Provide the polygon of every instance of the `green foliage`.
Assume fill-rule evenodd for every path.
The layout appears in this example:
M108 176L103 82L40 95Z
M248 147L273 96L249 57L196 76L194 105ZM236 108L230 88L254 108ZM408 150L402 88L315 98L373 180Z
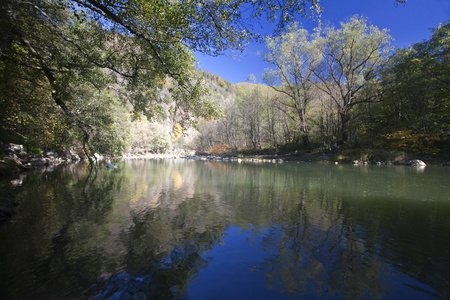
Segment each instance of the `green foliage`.
M379 84L378 70L384 59L389 38L386 31L367 25L367 19L354 17L337 29L330 27L311 35L295 26L286 27L299 13L302 17L320 14L319 1L228 0L180 1L31 0L27 1L6 1L1 10L2 36L0 47L0 139L17 142L39 149L62 149L76 146L90 152L95 151L114 155L137 148L147 151L163 151L171 147L170 128L179 123L183 131L196 124L201 132L201 148L206 149L217 144L227 144L234 151L243 146L256 149L283 144L300 145L300 139L314 135L311 140L329 150L339 131L344 141L359 133L367 141L374 137L412 130L410 137L430 135L434 148L449 147L449 54L448 23L434 30L432 38L409 49L398 50L383 76L383 85ZM195 70L194 51L215 55L223 53L228 49L243 50L248 40L261 38L252 29L252 23L264 15L271 22L277 23L275 33L285 32L278 38L268 38L270 61L283 67L277 72L268 72L267 80L282 93L277 95L260 86L250 84L235 86L220 77ZM384 102L369 109L366 104L379 98L380 91L384 92ZM131 122L141 118L148 122L162 122L166 124ZM354 118L359 112L369 112L364 118Z
M32 0L28 1L8 1L1 7L2 25L2 40L0 46L2 77L11 76L18 90L33 90L32 95L39 104L50 99L67 115L67 120L51 120L51 124L67 122L65 126L56 126L68 130L67 124L75 127L79 130L68 135L82 141L85 146L93 138L91 150L119 153L124 147L124 138L117 134L119 130L113 124L117 122L111 101L116 105L118 99L129 103L135 115L143 114L150 120L169 117L186 126L192 123L196 117L211 118L220 114L213 101L205 96L206 92L201 80L195 73L193 51L216 55L228 49L242 49L250 39L257 39L258 35L251 32L250 20L259 17L264 13L269 21L276 22L279 31L298 14L304 16L319 13L320 8L316 0L298 2L291 0L276 2L270 0L250 2L255 8L248 16L242 8L250 3L246 0L213 0L200 3L193 1L154 1L50 0ZM62 146L63 141L51 140L62 135L49 125L44 130L35 132L39 136L47 134L46 143L33 141L28 131L24 137L25 128L34 128L44 124L39 112L11 105L12 109L2 112L2 126L11 133L4 137L10 139L14 134L23 136L18 139L44 147ZM219 79L219 87L228 88L232 85ZM17 98L6 94L8 104L13 104ZM22 74L32 73L32 78L23 79ZM7 92L13 91L5 85L0 88ZM56 112L52 109L47 116Z
M324 29L320 35L312 35L294 25L284 34L276 38L268 38L268 51L264 56L274 67L266 72L265 80L279 92L270 92L264 86L247 83L235 85L236 95L223 103L225 118L218 122L212 122L201 128L202 144L207 148L219 144L228 144L236 153L259 154L259 143L262 148L278 146L278 154L298 153L301 148L301 108L308 108L303 111L308 135L311 139L311 145L324 151L357 149L358 155L350 155L346 159L397 161L402 157L388 157L379 150L365 150L368 146L372 149L382 148L392 151L427 154L444 153L449 150L450 124L449 85L450 81L449 48L449 23L443 24L433 31L430 40L415 44L408 49L399 49L388 59L390 36L383 30L368 25L365 18L353 17L347 22L343 22L338 30L332 27ZM338 145L346 136L347 142L342 146ZM205 75L210 78L218 78L212 75Z
M413 130L406 130L402 131L399 131L387 134L384 136L388 141L391 147L395 149L402 150L409 152L417 153L430 154L434 154L439 151L438 144L439 140L439 136L435 135L427 134L414 133Z
M313 145L327 151L336 147L339 140L348 142L351 135L357 139L362 119L350 118L350 111L366 103L374 102L379 94L377 79L379 69L386 57L390 38L386 31L368 25L366 19L355 16L347 22L342 22L339 29L328 27L323 29L318 28L311 34L294 23L280 36L266 39L268 49L263 58L271 64L271 68L266 70L264 81L273 88L269 92L265 86L247 83L236 85L236 99L224 105L226 116L221 122L213 124L202 134L204 138L208 137L210 146L219 143L229 144L235 151L239 148L259 149L269 146L284 145L280 151L294 153L303 148L309 151ZM210 129L215 125L215 130Z
M128 146L129 150L133 153L138 153L142 154L147 153L163 153L171 148L171 143L170 130L167 130L162 124L155 122L148 122L145 118L140 121L135 121L127 125L130 129L130 135L128 141Z
M351 141L352 129L349 124L352 118L351 111L355 106L376 101L378 94L365 92L378 81L379 72L389 53L389 45L392 39L388 33L387 29L380 30L375 26L369 26L365 18L354 16L349 20L341 23L341 28L337 29L330 27L325 28L323 36L318 38L318 45L321 49L323 59L321 65L314 73L321 83L317 87L324 92L335 105L340 118L341 132L341 144Z
M383 100L374 110L369 130L386 138L386 144L393 147L413 152L421 152L432 153L439 150L444 151L450 149L450 72L450 51L450 23L447 22L432 30L432 35L430 39L413 45L406 49L399 49L391 56L390 60L383 73L383 85L384 95Z
M0 140L23 144L28 147L58 150L65 147L69 143L65 135L70 129L67 121L67 117L63 115L51 98L51 96L48 92L48 87L46 82L40 78L38 72L30 70L22 66L18 66L8 61L1 60L0 66ZM6 53L10 49L5 49Z
M288 28L286 33L276 38L267 38L267 44L268 52L264 54L264 60L268 62L272 65L272 69L267 69L264 75L264 81L283 96L279 98L279 103L288 110L291 110L297 114L298 118L298 122L297 126L302 134L304 146L307 150L311 149L309 137L307 114L309 104L312 99L313 76L322 58L314 36L309 34L307 30L298 27L298 24L295 23Z

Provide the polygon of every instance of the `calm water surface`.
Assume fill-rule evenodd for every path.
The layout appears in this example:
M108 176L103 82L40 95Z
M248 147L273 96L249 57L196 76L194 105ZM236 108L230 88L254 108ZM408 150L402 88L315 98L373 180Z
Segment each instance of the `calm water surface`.
M90 175L85 168L73 166L23 178L22 186L16 187L18 211L12 221L0 227L0 299L323 299L450 299L450 168L430 167L419 169L410 167L331 165L296 163L274 164L241 164L235 163L174 160L127 160L119 162L117 169L100 168ZM3 190L10 183L2 183Z

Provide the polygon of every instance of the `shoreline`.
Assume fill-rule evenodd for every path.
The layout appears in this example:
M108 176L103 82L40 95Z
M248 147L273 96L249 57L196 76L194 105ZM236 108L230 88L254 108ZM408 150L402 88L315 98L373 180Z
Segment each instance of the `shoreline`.
M241 154L227 155L210 155L206 154L196 155L164 154L147 154L125 155L116 159L183 159L192 160L215 161L228 161L266 163L298 162L317 163L367 165L394 165L415 166L416 162L426 163L423 165L444 166L450 166L449 160L444 157L431 158L426 156L416 155L407 155L403 154L399 155L392 154L388 159L372 158L368 157L364 158L365 155L355 156L346 156L341 153L321 153L283 154L239 155Z
M96 165L102 167L106 163L116 160L135 160L142 159L146 160L173 159L195 160L225 162L250 163L257 164L262 163L283 164L281 163L297 162L341 165L390 165L409 166L423 169L425 165L440 166L446 167L450 166L449 159L445 156L439 156L432 157L425 155L407 155L403 153L382 152L383 156L368 150L355 152L354 150L342 151L335 153L320 153L281 154L243 155L186 155L169 153L163 154L154 154L150 153L142 154L129 154L117 157L106 157L96 154L97 161ZM17 203L14 196L14 189L21 185L21 179L14 179L15 175L20 177L39 172L51 172L60 165L68 165L82 163L86 163L87 159L82 159L72 153L70 154L70 158L65 158L55 157L51 159L47 157L33 157L33 153L26 156L22 153L23 158L19 158L12 153L7 153L1 160L2 168L0 173L0 177L4 180L9 180L9 188L7 194L0 196L0 225L7 222L15 215ZM23 161L31 159L38 163L30 164ZM421 166L422 161L417 158L422 158L425 163Z

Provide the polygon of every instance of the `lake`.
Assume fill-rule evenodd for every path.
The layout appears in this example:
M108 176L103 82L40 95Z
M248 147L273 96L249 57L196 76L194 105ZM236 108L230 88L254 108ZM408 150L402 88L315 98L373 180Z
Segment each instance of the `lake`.
M59 167L55 171L25 176L14 190L19 206L13 219L0 227L0 299L324 299L450 299L450 168L430 166L421 169L403 166L363 166L305 163L265 164L168 159L164 160L121 160L113 170L101 167L91 173L84 166L74 165ZM0 188L7 189L10 183L3 180Z

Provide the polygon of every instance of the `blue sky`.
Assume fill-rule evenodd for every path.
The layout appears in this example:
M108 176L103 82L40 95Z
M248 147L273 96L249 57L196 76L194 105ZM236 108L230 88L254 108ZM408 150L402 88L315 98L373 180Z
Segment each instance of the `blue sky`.
M338 27L340 22L356 14L367 17L369 22L381 29L388 28L394 40L391 46L402 48L421 41L430 37L430 28L436 28L440 23L450 20L450 0L407 0L405 5L394 6L394 0L319 0L323 8L322 23L330 22ZM261 75L269 65L264 62L258 53L265 50L265 45L253 43L249 45L244 53L231 53L217 57L213 57L197 54L199 68L219 76L233 83L245 82L250 74L254 74L261 83ZM318 25L314 21L299 18L297 21L303 25L309 31Z

